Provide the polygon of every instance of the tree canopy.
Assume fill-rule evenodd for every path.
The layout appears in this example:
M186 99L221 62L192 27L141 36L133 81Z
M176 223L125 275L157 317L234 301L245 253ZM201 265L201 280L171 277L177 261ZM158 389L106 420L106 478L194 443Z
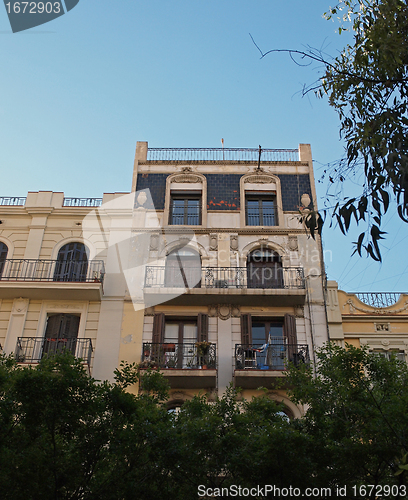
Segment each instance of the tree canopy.
M202 491L216 492L223 487L234 493L233 488L249 489L271 485L280 488L296 488L303 493L306 488L331 488L331 495L322 493L319 498L333 497L338 485L347 487L347 498L375 498L371 495L354 495L352 488L367 484L395 486L400 494L407 484L408 396L408 373L406 364L394 359L390 361L349 346L346 350L329 344L318 353L317 375L306 365L288 368L288 383L292 388L293 401L307 406L308 410L303 418L291 421L283 415L279 399L270 397L272 389L260 396L247 401L242 399L239 389L229 388L223 396L209 402L203 394L185 402L177 414L167 411L168 386L163 376L158 371L138 370L138 366L125 364L117 371L115 383L94 381L85 371L81 362L66 354L44 359L34 368L20 367L10 358L2 356L0 362L0 489L5 500L38 499L124 500L162 498L193 499ZM137 395L126 391L138 379L144 391ZM253 498L277 498L272 492L263 492Z

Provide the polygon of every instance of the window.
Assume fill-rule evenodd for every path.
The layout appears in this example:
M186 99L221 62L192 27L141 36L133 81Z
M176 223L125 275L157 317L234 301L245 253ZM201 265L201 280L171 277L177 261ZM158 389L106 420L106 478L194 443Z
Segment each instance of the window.
M373 353L374 353L385 358L389 360L393 357L401 361L405 361L405 353L401 351L393 350L389 350L391 351L373 351Z
M172 225L201 225L201 195L185 193L171 195L170 205L169 224Z
M0 278L2 274L5 266L5 262L7 257L8 252L8 248L5 243L1 242L0 243Z
M185 248L171 252L167 257L165 271L165 287L198 288L201 286L201 261L200 256L196 251Z
M80 318L80 316L71 314L53 314L48 317L43 346L43 354L54 354L66 351L74 355L76 352L77 340Z
M284 288L282 264L280 257L277 253L269 249L264 249L260 248L250 253L247 260L247 284L248 288L261 288L265 289Z
M196 342L207 342L208 338L208 315L199 313L197 318L177 318L165 317L164 313L159 313L154 316L153 328L152 357L161 368L197 368L200 361L197 356Z
M251 226L276 226L276 197L267 193L260 193L258 194L247 194L245 200L246 225Z
M88 250L84 244L79 242L72 242L65 245L59 250L54 275L54 281L70 281L68 282L86 281L88 268Z
M278 318L261 318L253 317L249 314L245 314L241 316L241 345L236 345L236 368L241 369L284 370L286 361L298 362L300 354L297 344L296 325L296 321L294 316L286 314L283 320Z

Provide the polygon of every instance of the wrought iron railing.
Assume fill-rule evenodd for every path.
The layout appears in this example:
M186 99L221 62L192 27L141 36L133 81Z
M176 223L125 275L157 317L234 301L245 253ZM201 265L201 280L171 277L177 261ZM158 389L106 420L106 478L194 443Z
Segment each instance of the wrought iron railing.
M368 305L377 308L383 308L391 306L395 304L399 299L401 294L396 292L357 292L355 294L359 300Z
M103 282L105 273L104 262L99 260L88 261L60 260L28 259L5 259L0 261L0 281L43 281L66 282Z
M22 363L37 363L46 356L50 356L66 352L70 353L79 359L82 359L90 368L93 349L92 343L92 339L88 338L48 338L26 337L18 337L17 342L15 356L16 361Z
M142 367L149 368L147 367L166 369L174 368L175 369L197 369L201 368L216 369L216 345L211 343L204 349L199 346L195 343L143 343L142 360Z
M98 207L102 205L103 198L64 198L63 202L63 206L66 207Z
M236 344L235 349L235 368L239 370L245 369L254 370L277 370L281 371L286 369L288 362L294 363L297 366L302 363L309 363L310 361L308 346L299 344L288 344L281 338L279 342L275 341L264 345L258 344Z
M182 272L178 269L168 266L147 266L145 273L145 288L154 288L167 287L174 288L185 287L186 282L189 288L226 288L235 289L239 288L274 289L305 289L305 282L303 268L299 267L287 267L269 266L265 265L264 267L249 268L245 267L212 267L202 268L201 272L196 268L182 267Z
M147 161L249 161L254 162L259 160L259 148L148 148ZM261 157L261 161L299 161L299 153L297 149L262 149Z
M15 206L24 206L26 201L26 197L0 197L0 205Z

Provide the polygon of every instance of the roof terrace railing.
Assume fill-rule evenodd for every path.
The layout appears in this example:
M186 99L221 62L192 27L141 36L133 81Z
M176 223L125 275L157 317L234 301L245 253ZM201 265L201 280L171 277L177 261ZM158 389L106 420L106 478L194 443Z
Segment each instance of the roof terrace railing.
M26 197L0 197L0 205L3 206L24 206L26 201Z
M149 148L147 154L147 161L216 161L220 162L225 161L244 161L257 162L259 158L259 148ZM299 161L299 151L296 149L261 149L261 161Z
M391 306L395 304L399 300L401 293L397 292L356 292L355 294L357 298L367 305L377 308L383 308Z
M98 207L102 205L103 198L64 198L63 202L63 206L66 207Z

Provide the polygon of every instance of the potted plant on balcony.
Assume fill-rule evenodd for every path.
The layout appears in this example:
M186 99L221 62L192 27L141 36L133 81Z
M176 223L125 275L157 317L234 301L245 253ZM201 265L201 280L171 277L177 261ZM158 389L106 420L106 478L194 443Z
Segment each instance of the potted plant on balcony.
M199 364L203 369L207 368L207 360L211 343L210 343L206 341L202 341L200 342L196 342L195 346L196 346L197 355Z

